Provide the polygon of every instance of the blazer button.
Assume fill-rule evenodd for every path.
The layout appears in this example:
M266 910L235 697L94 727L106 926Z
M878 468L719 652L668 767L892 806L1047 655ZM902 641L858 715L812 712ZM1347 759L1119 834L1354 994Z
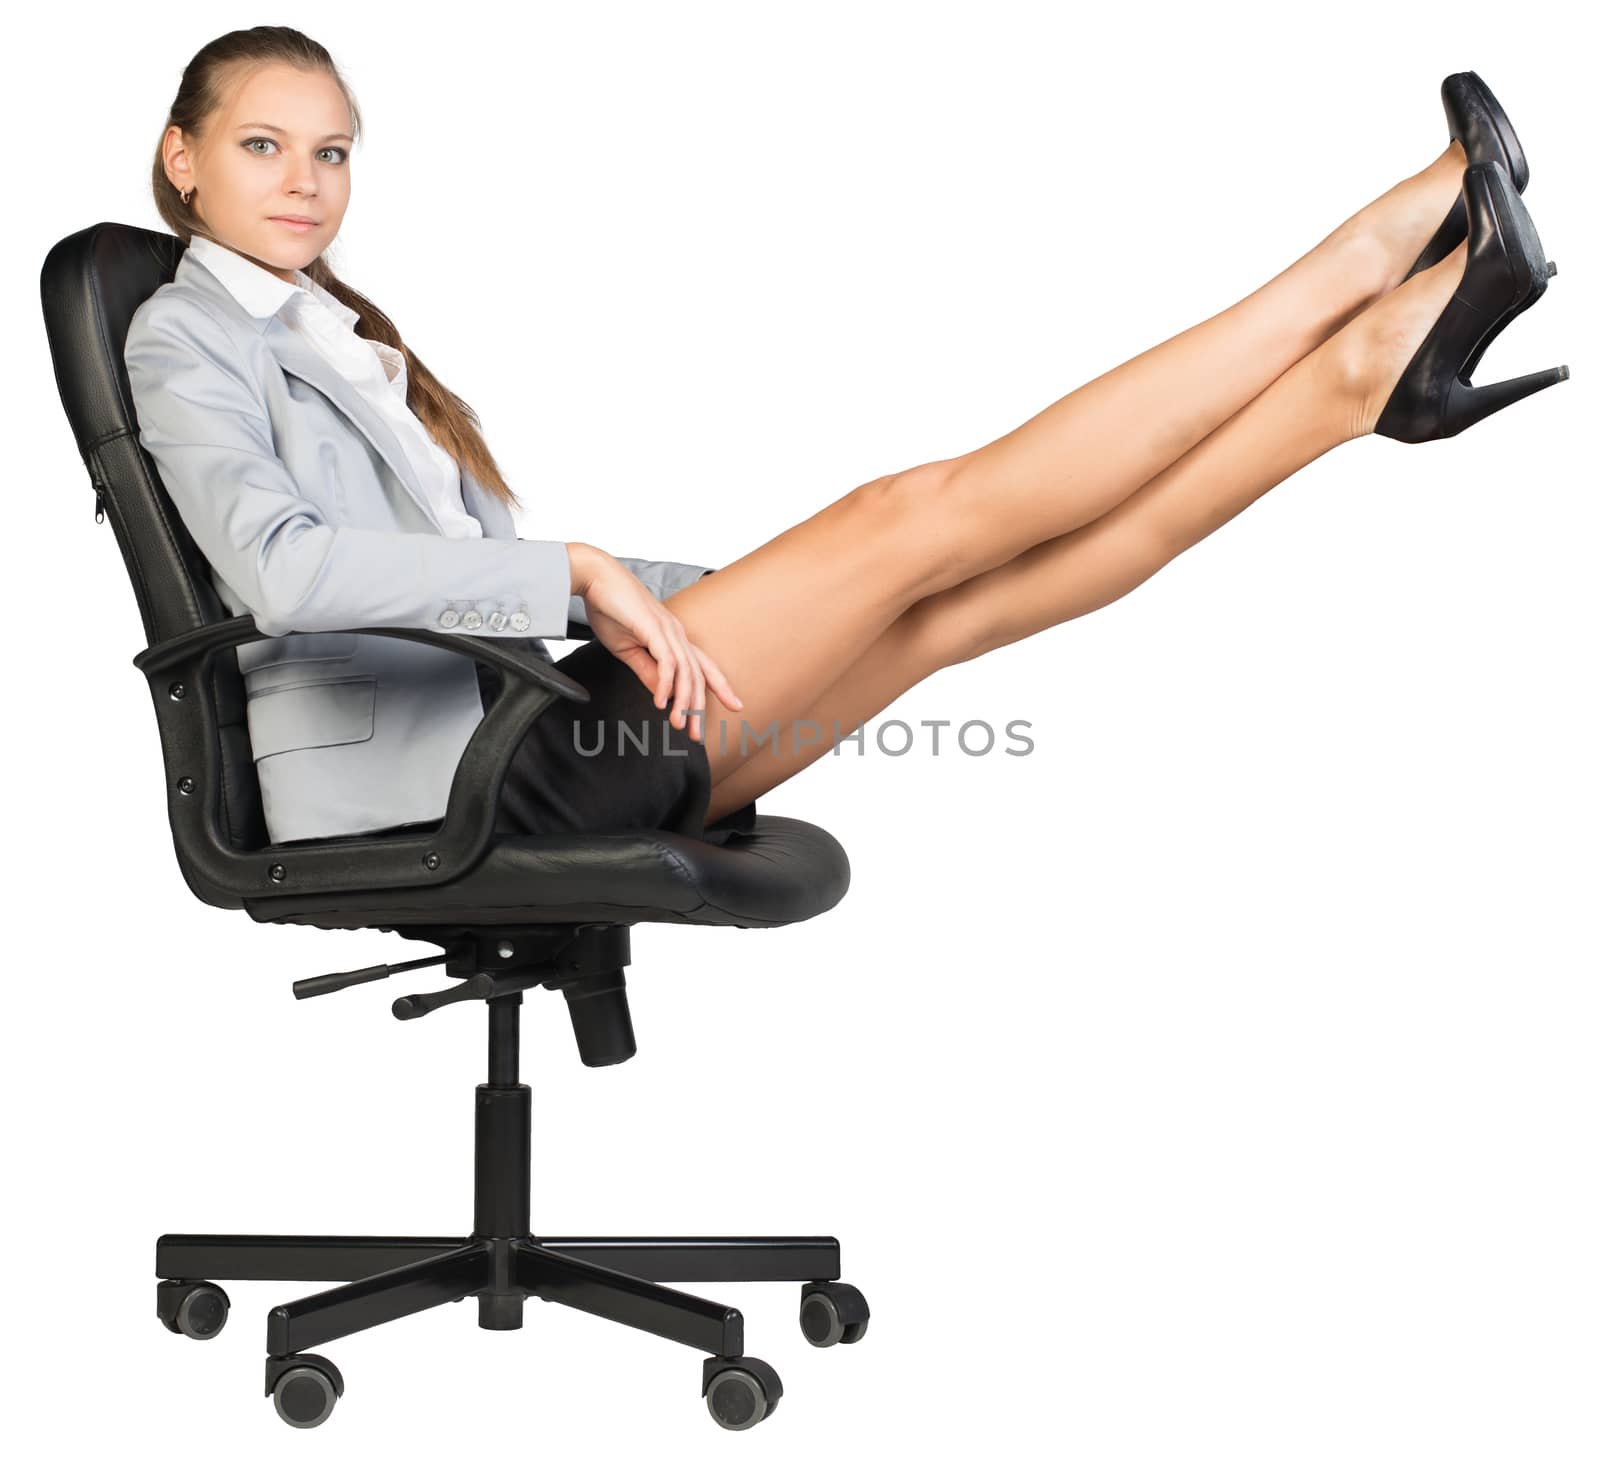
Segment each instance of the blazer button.
M439 625L447 629L453 628L461 621L461 614L452 607L443 612L439 618Z
M461 623L464 628L470 630L475 630L482 626L483 616L477 610L469 610L461 617Z
M499 631L504 629L508 619L506 614L502 611L496 610L489 615L488 622L492 630Z
M509 624L513 630L520 633L527 631L531 624L531 620L528 614L523 612L517 612L511 616Z

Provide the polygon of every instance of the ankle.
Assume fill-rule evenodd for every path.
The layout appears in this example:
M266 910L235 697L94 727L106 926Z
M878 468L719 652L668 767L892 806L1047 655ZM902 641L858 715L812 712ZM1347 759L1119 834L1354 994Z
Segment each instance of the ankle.
M1373 433L1382 405L1373 406L1379 387L1378 352L1374 345L1373 312L1368 310L1353 318L1305 360L1321 384L1320 399L1328 404L1330 418L1344 442Z
M1463 242L1443 260L1416 275L1353 318L1317 350L1324 388L1352 439L1372 433L1398 381L1432 326L1443 312L1463 275L1468 250Z
M1468 161L1468 157L1462 142L1453 138L1432 166L1446 172L1451 180L1459 189Z

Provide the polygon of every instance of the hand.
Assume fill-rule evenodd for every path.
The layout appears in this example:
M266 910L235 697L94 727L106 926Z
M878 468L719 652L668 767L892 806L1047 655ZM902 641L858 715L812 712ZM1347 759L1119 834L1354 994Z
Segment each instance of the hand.
M668 722L702 743L707 683L727 708L742 709L743 705L716 663L688 637L682 622L629 570L608 553L587 545L571 547L577 592L583 597L591 630L604 646L634 671L650 691L656 708L665 708L669 697L675 698ZM702 729L698 734L689 727L689 710L695 710Z

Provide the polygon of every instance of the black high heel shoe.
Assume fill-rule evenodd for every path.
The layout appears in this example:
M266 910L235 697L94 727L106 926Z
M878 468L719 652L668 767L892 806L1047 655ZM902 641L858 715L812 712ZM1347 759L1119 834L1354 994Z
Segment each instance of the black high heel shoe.
M1570 376L1566 365L1493 384L1475 386L1466 379L1488 346L1509 322L1539 299L1554 268L1547 265L1534 224L1503 166L1493 161L1467 167L1462 184L1470 245L1462 281L1396 383L1373 431L1410 444L1453 436L1487 416Z
M1440 86L1450 137L1461 142L1469 165L1493 160L1501 163L1519 194L1525 190L1529 176L1528 162L1514 128L1492 92L1475 72L1469 71L1448 75ZM1440 261L1467 237L1467 212L1464 197L1459 192L1448 214L1405 278Z

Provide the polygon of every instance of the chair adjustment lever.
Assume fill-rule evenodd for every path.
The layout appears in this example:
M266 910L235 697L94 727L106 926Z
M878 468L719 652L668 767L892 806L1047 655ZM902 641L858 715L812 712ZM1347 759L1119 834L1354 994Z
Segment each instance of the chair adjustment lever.
M429 993L406 995L393 1001L392 1012L396 1018L404 1020L425 1016L441 1007L468 999L489 999L503 997L550 981L561 971L556 963L545 961L493 972L481 971L473 974L454 987Z
M447 953L434 956L396 963L380 964L355 970L328 973L294 981L293 988L295 999L301 999L331 993L352 986L382 979L411 969L443 963L447 960Z
M390 1008L395 1018L405 1020L425 1016L444 1006L468 999L493 997L495 993L495 980L488 973L478 973L448 989L397 997Z

